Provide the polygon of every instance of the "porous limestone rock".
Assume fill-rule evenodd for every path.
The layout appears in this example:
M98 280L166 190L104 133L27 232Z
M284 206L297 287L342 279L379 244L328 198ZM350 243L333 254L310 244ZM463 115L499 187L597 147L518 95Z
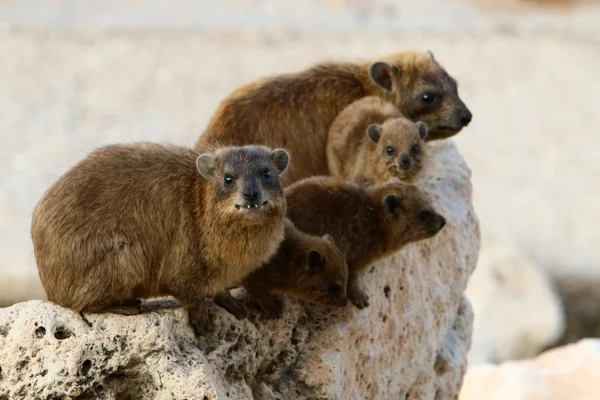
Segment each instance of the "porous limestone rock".
M286 300L284 317L278 320L268 320L252 309L248 319L239 321L210 302L209 308L215 327L214 333L196 339L188 325L187 314L183 309L166 309L133 316L106 314L85 315L93 326L88 326L80 315L47 302L31 301L0 310L0 399L186 399L190 400L241 399L455 399L462 384L470 341L473 315L469 301L462 295L477 261L479 246L479 226L471 204L470 171L451 140L430 144L433 163L425 172L418 184L428 192L447 221L446 227L434 238L409 246L397 254L375 265L361 280L370 297L370 307L360 311L351 306L335 309ZM252 308L242 288L233 293Z
M552 349L531 360L513 361L505 362L499 365L478 365L469 367L459 399L464 400L594 400L600 399L600 339L584 339L575 344Z
M536 356L547 347L557 342L565 329L565 318L561 300L547 272L514 245L484 235L478 265L469 282L466 293L472 304L475 315L472 344L468 359L470 365L476 363L493 363Z

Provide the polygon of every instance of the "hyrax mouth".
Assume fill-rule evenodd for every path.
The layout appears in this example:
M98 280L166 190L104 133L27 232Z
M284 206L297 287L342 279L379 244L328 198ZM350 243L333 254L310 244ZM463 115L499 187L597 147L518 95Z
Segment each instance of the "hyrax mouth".
M268 201L266 200L261 203L257 202L248 202L244 204L236 204L235 207L237 210L248 211L256 211L261 209L267 205Z

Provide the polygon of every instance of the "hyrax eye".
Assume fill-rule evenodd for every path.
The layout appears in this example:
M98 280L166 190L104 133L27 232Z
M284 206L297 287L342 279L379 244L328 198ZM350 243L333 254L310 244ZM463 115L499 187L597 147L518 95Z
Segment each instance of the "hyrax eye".
M419 153L420 151L420 147L417 143L416 145L413 145L411 149L411 154L415 155Z
M233 183L233 177L231 175L227 174L225 174L224 177L224 182L227 186L228 185Z
M387 146L386 151L386 153L390 156L396 155L395 154L395 149L393 147L389 146Z
M334 282L330 282L327 287L327 291L333 293L342 291L340 290L342 289L340 284Z
M270 169L269 171L268 169L264 171L263 175L264 179L268 180L271 179L272 175Z
M434 94L427 92L422 94L422 101L427 104L430 104L434 102L436 98Z

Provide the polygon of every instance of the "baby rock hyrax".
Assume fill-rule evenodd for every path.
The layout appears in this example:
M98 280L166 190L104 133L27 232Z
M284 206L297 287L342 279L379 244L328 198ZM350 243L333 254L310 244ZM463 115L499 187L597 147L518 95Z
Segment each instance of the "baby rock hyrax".
M247 84L226 97L220 104L196 144L198 148L211 144L236 145L260 144L272 147L285 147L295 160L283 180L284 186L309 176L328 175L326 148L328 131L336 116L351 103L365 96L377 96L396 105L405 117L413 121L424 121L430 130L426 140L442 139L456 134L471 122L472 114L459 96L456 82L437 61L430 52L400 51L370 60L355 62L324 62L302 71L269 77Z
M368 307L368 296L358 287L357 279L361 272L373 263L400 250L409 243L429 238L437 234L445 226L446 220L435 211L428 197L415 186L393 180L366 188L338 177L311 177L298 182L285 189L288 207L288 218L302 231L314 235L331 234L335 239L336 244L344 254L348 267L348 278L347 293L350 300L359 308Z
M421 120L415 123L403 117L399 110L392 104L378 97L368 96L353 103L342 111L335 120L330 128L327 145L327 160L330 173L364 185L386 182L394 177L406 182L412 182L421 170L426 158L425 140L428 133L427 126Z
M257 300L264 313L272 317L280 317L282 313L282 304L274 295L285 295L297 298L309 302L332 306L345 306L348 300L346 291L348 268L341 250L337 248L332 237L326 233L320 237L307 234L298 230L291 221L286 219L285 237L274 257L267 263L245 278L242 285L253 298ZM243 308L227 291L214 299L217 303L239 318L244 316Z
M138 306L141 298L172 295L189 308L190 322L198 333L211 327L204 306L204 298L219 293L229 286L237 284L272 256L283 239L286 204L278 176L288 168L289 154L283 149L271 150L262 146L226 147L200 154L192 149L148 143L128 145L112 145L97 149L77 164L49 188L34 210L31 232L39 273L49 300L77 311L99 312Z

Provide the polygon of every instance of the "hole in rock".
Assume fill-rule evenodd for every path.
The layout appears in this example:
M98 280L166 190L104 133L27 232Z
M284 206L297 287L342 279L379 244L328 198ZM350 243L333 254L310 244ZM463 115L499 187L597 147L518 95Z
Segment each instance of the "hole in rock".
M72 336L72 332L69 330L61 326L56 329L54 333L54 337L59 340L63 340L68 338Z
M384 294L386 298L389 298L390 292L391 290L389 286L385 286L384 289Z
M45 327L41 326L35 330L35 334L37 338L41 338L46 335L46 331Z
M81 371L82 375L87 376L88 373L92 365L92 364L91 360L87 359L83 362L82 366L82 370Z

